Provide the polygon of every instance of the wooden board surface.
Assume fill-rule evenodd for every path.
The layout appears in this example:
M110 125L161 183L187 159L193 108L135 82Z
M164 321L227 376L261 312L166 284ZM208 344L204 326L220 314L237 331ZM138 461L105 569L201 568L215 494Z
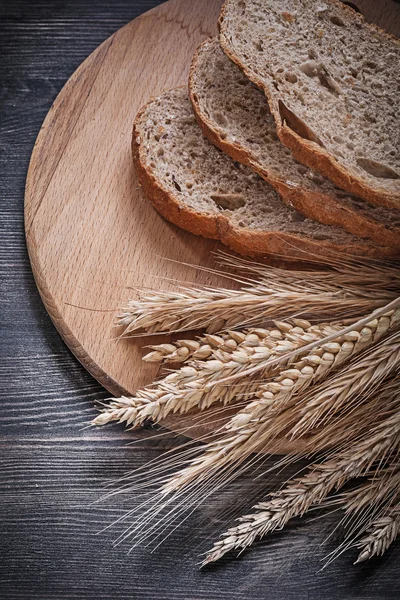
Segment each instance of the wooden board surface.
M0 79L1 83L0 134L0 300L3 317L0 321L0 422L0 540L0 596L2 600L108 600L117 596L118 600L244 600L398 600L400 596L399 566L400 544L395 544L383 557L352 568L357 553L354 549L340 556L328 569L321 570L323 557L338 546L337 536L322 544L341 518L339 513L325 514L323 519L302 518L235 560L225 557L220 564L206 572L198 570L199 557L226 528L226 511L236 505L239 495L246 498L246 504L229 517L230 524L264 493L260 479L253 484L261 486L250 495L244 481L216 496L216 503L203 505L156 553L142 546L127 556L127 545L112 548L115 530L96 535L105 524L139 504L140 499L130 495L105 507L98 501L103 483L120 477L128 470L135 470L178 443L172 433L130 446L131 441L150 436L149 430L125 432L122 426L83 429L94 415L93 400L107 394L74 358L59 337L38 296L26 252L23 225L23 191L29 159L37 132L57 93L76 67L106 38L138 14L157 4L157 0L64 0L15 0L3 3L0 9ZM390 0L366 0L376 21L395 30L400 18L400 5ZM269 481L269 489L273 489L298 470L297 464L293 470Z
M26 185L25 222L27 241L34 274L45 305L61 335L82 364L113 394L129 393L153 379L159 367L142 363L142 345L150 343L149 339L115 341L116 332L112 330L114 311L127 299L135 295L133 288L169 287L163 278L206 283L216 280L185 266L166 261L165 258L197 264L213 264L210 255L216 244L184 232L164 221L146 200L139 189L132 163L130 148L132 124L137 111L148 99L166 89L186 83L191 55L202 40L215 33L221 1L195 2L171 0L136 19L110 37L76 71L57 98L43 125L33 152Z
M189 234L164 221L146 200L139 189L131 160L130 143L132 123L137 111L151 96L186 82L193 50L208 36L215 34L221 1L171 0L136 19L118 31L93 52L69 80L57 98L45 121L35 144L27 179L25 202L25 225L27 242L34 275L45 306L66 343L88 371L113 394L132 394L136 389L153 380L159 367L141 362L142 347L150 342L149 338L117 341L112 325L115 310L136 292L132 288L157 287L168 288L167 279L219 284L216 278L168 259L203 265L213 265L211 252L219 246L215 243Z

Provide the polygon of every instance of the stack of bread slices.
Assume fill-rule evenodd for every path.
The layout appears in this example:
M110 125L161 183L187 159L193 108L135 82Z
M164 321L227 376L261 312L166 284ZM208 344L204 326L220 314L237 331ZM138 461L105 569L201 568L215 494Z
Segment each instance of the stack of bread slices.
M400 256L400 123L399 119L400 75L400 42L373 25L367 24L362 16L337 0L226 0L219 19L219 38L208 39L197 50L192 61L188 86L167 91L141 108L135 120L132 147L140 184L155 207L164 217L190 232L219 240L241 254L261 258L277 255L290 260L341 253L377 257Z

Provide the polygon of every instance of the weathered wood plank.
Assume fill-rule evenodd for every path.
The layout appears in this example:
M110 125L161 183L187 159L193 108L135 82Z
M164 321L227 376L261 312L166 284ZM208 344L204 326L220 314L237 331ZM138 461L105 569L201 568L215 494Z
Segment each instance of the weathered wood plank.
M160 3L155 0L100 0L94 4L88 0L14 0L0 5L0 443L0 598L6 600L107 600L111 598L155 600L240 600L249 598L256 600L394 600L400 597L399 569L400 549L398 543L384 558L353 569L349 553L339 558L328 570L320 572L322 557L335 546L333 542L325 547L319 546L337 521L336 515L318 521L302 520L260 544L236 561L226 560L204 572L197 571L199 556L223 528L222 515L234 505L238 496L251 504L251 484L242 482L203 507L153 554L143 546L127 556L128 545L111 548L118 528L98 536L99 529L140 501L133 495L93 504L102 495L102 485L129 470L137 469L175 443L173 436L154 437L138 445L126 446L127 441L149 435L149 431L134 435L115 425L102 429L82 429L94 413L93 400L108 395L74 358L59 337L40 300L32 276L25 246L23 223L23 199L26 170L38 130L58 91L76 68L105 38L138 14ZM389 0L381 0L368 5L387 14L385 23L393 26L392 10L399 14L399 5Z

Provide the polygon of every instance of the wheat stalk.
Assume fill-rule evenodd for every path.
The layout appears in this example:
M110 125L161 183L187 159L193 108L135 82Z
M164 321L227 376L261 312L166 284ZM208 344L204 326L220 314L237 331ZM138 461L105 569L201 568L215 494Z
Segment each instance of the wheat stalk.
M399 379L393 378L382 386L376 405L378 409L374 420L371 413L366 412L367 418L361 413L361 424L355 414L355 424L350 420L346 426L341 426L336 437L336 442L340 444L346 441L348 437L353 437L353 441L362 438L360 434L364 435L370 431L370 425L383 415L398 414L399 402L393 398L393 392L398 392ZM145 470L149 472L145 478L147 482L143 483L143 473L128 478L124 478L125 482L122 489L126 491L127 487L133 491L138 489L133 480L137 479L139 489L148 488L150 482L153 487L158 481L162 483L171 467L176 467L191 459L194 450L182 452L178 456L170 458L166 457L156 469L150 465ZM155 529L161 529L161 525L164 521L164 517L156 519L156 523L150 527L149 523L160 513L160 508L165 507L171 504L170 499L165 503L165 494L159 492L156 496L150 499L148 505L148 511L140 517L136 524L129 527L123 539L135 532L136 544L147 537ZM180 501L180 505L176 506L176 498L172 498L174 508L167 513L168 521L177 519L182 510L187 510L197 504L196 496L185 494ZM373 407L373 401L369 398L368 403ZM138 534L142 528L146 533ZM166 459L167 464L163 465Z
M340 324L333 326L328 324L312 325L308 320L292 318L284 322L274 320L275 329L256 328L246 329L242 331L230 330L217 334L207 334L199 336L197 340L184 339L173 342L146 346L152 350L142 359L147 362L160 362L164 363L171 362L177 363L186 362L192 359L206 360L210 357L220 359L216 351L221 351L225 353L232 353L236 350L246 347L255 348L261 345L271 348L275 347L278 340L280 347L280 353L290 351L297 347L317 339L322 328L327 336L328 332L337 331Z
M390 505L379 518L374 519L366 531L366 535L358 541L355 545L360 551L355 564L368 560L374 556L382 556L400 533L400 501L399 503Z
M274 321L275 329L255 328L242 331L231 331L223 332L218 335L212 334L206 334L195 340L186 339L164 344L147 346L153 351L143 357L143 360L150 362L186 362L191 359L197 359L204 360L210 358L219 358L218 352L232 353L236 350L244 348L255 348L261 345L270 348L276 347L278 341L286 346L281 350L290 351L295 347L293 341L298 345L301 336L303 345L312 339L318 339L312 333L315 329L308 321L299 319L292 319L286 322ZM308 337L304 337L306 333L309 333ZM322 324L317 330L324 326Z
M376 468L367 474L370 478L367 482L350 491L346 491L325 503L326 506L338 505L345 510L345 515L340 524L346 527L348 531L342 543L330 555L327 564L331 562L340 554L349 548L358 544L353 540L366 533L374 522L385 516L391 505L400 503L400 465L396 456L399 451L398 447L393 454L392 458L387 468L382 469L383 460L378 464Z
M265 448L281 436L304 439L302 449L279 461L282 465L299 456L315 457L316 452L324 450L323 461L312 465L306 475L294 480L268 500L257 505L253 514L245 516L216 543L204 563L216 560L231 548L245 548L256 538L281 527L292 517L323 501L331 491L339 489L349 478L372 473L375 479L354 492L342 494L337 501L346 507L346 518L364 519L363 531L368 535L358 542L363 558L383 551L398 533L398 514L393 507L399 484L393 462L400 451L400 399L398 371L400 333L395 333L400 321L400 277L397 265L376 261L329 259L329 269L291 272L224 255L222 263L244 273L230 278L241 286L240 290L206 287L181 287L175 292L142 292L141 299L129 301L116 318L125 336L206 328L207 333L197 338L150 346L145 362L180 363L184 366L128 398L113 399L93 422L100 425L115 419L135 427L148 419L157 422L174 412L183 414L195 406L203 410L217 401L224 405L239 397L245 406L210 438L202 456L200 448L191 448L177 457L169 458L148 475L148 481L161 484L155 503L150 499L144 518L123 534L123 540L133 532L139 533L139 541L172 521L235 477L260 459L258 455L245 463L251 454ZM293 315L314 321L330 320L317 326ZM273 330L269 323L277 319L291 318L290 322L275 321ZM171 479L169 473L178 466L181 470ZM158 518L168 506L169 510L165 517Z
M241 326L262 326L270 319L291 317L296 314L310 314L321 320L335 313L337 319L360 316L386 304L400 293L400 279L397 268L390 264L380 263L370 265L361 261L332 263L332 271L286 271L230 258L225 260L225 264L246 269L257 278L232 278L242 284L241 290L206 287L183 287L178 291L141 291L139 300L130 300L120 310L115 319L115 325L124 329L123 335L128 336L143 331L148 333L180 331L205 328L210 333Z
M372 324L379 318L378 335L377 340L379 337L379 330L382 330L382 336L385 332L385 323L379 319L383 316L389 316L391 320L394 319L394 322L389 326L391 327L398 323L400 316L400 296L385 306L376 310L371 314L344 328L335 331L329 335L323 340L324 344L330 342L355 331L359 331L365 326ZM300 354L304 354L305 350L309 351L321 345L319 341L315 341L300 349L294 350L283 357L274 359L275 365L286 363L287 364ZM243 373L243 375L255 374L261 367L255 366ZM239 376L233 375L216 383L222 383L231 382ZM368 330L366 335L369 335Z
M340 345L337 341L334 349L330 344L327 349L325 344L321 342L318 351L314 349L269 382L262 391L262 397L248 405L234 416L225 426L227 435L207 445L203 454L193 460L191 464L175 475L165 486L165 492L171 492L184 487L194 480L211 479L213 473L220 473L221 468L231 463L240 463L251 454L263 448L287 428L286 413L284 413L282 426L278 427L276 411L288 405L293 397L315 382L327 376L334 369L370 344L379 339L393 326L398 324L400 316L400 309L370 321L371 327L360 327L365 333L360 344L344 339ZM293 414L289 412L289 419L293 420Z
M304 294L288 293L265 294L253 292L237 292L229 290L223 295L220 291L213 293L200 289L185 293L167 292L148 293L139 300L131 300L120 311L115 320L115 326L124 328L123 336L135 334L143 330L148 333L181 332L196 329L206 329L210 334L235 327L262 326L271 319L290 317L294 314L313 314L322 319L328 315L337 314L337 318L358 316L374 308L384 305L387 298L381 300L329 298Z
M343 452L339 452L331 459L322 463L312 465L306 475L289 482L283 490L271 495L271 500L254 505L255 512L240 518L240 524L228 530L209 552L203 564L209 563L217 560L232 549L245 548L252 544L255 539L282 527L295 516L301 516L312 506L320 503L332 490L337 489L350 479L358 476L369 470L376 460L382 459L400 445L400 415L398 411L392 416L382 421L371 433L366 435L363 440Z
M382 456L378 456L381 460L381 464L366 474L370 479L365 483L352 490L343 492L331 501L326 503L326 506L331 506L338 503L345 510L347 514L353 517L358 513L362 513L366 509L374 516L381 508L383 503L384 505L393 500L397 500L400 493L400 466L396 456L388 467L383 468L384 463ZM400 415L398 411L386 419L380 425L380 431L384 432L387 423L387 434L389 438L400 440ZM395 454L399 452L398 444L394 443L389 450Z
M175 292L142 292L141 299L129 301L115 319L125 336L147 333L206 329L208 333L198 338L150 346L150 351L144 358L145 362L180 363L184 366L128 398L113 399L92 423L102 424L116 419L135 428L147 419L157 422L174 412L183 414L195 406L203 410L217 401L224 405L240 396L247 405L224 426L216 431L220 437L208 443L202 456L197 448L165 464L169 467L180 465L181 469L173 478L167 479L163 467L157 468L158 481L163 484L159 492L159 503L150 507L143 524L133 530L138 531L164 508L179 499L179 511L200 501L238 475L237 468L250 456L283 435L298 438L307 435L302 451L292 454L310 456L330 443L334 449L325 452L325 461L313 465L306 475L291 482L268 501L256 505L254 514L246 516L216 544L205 562L215 560L233 547L246 547L257 537L282 526L293 516L320 502L350 478L367 472L378 459L375 476L400 447L399 380L393 374L398 368L400 333L391 334L379 345L379 340L398 325L400 318L400 278L397 266L376 261L329 259L329 269L291 272L225 256L221 262L242 272L243 276L231 277L242 289L236 290L207 287L181 287ZM389 516L375 513L367 541L369 554L385 548L396 526L379 520ZM345 495L340 500L350 515L365 511L368 493L360 487L355 496ZM275 322L275 329L267 328L274 319L285 319L293 316L330 321L313 327L308 321ZM175 517L175 511L171 510L166 522ZM243 327L260 328L243 331ZM374 349L365 352L374 343Z
M301 406L299 418L290 432L290 436L297 437L305 434L311 429L322 425L326 426L330 418L346 405L349 411L359 397L365 402L391 373L399 369L400 361L400 330L377 344L375 348L363 353L346 368L328 379L300 399ZM342 409L341 416L346 413Z
M358 297L373 298L380 298L389 292L397 296L400 292L400 274L397 262L368 259L368 263L364 259L338 257L325 259L322 270L318 260L314 262L314 270L302 270L290 271L236 256L219 251L217 255L219 265L233 269L236 273L245 273L247 280L259 282L272 288L278 290L282 282L285 290L288 282L290 286L296 285L296 289L306 291L311 290L325 292L329 289L352 294Z
M351 432L351 440L355 441L361 435L371 430L383 416L398 412L398 393L400 385L399 375L395 374L382 382L373 395L369 393L358 402L352 405L345 411L339 410L332 415L327 422L323 422L317 429L313 429L310 444L312 454L323 451L327 454L332 452L331 448L340 448L349 442L349 432Z
M143 358L147 360L172 360L177 354L183 359L181 351L185 349L185 356L191 358L187 365L172 373L153 385L138 391L134 397L123 397L110 400L103 411L92 421L92 425L103 425L112 421L124 422L132 427L137 427L148 419L158 422L171 413L184 413L196 406L202 410L217 402L227 405L245 388L247 394L258 388L258 381L251 382L251 378L241 378L236 385L225 385L213 386L210 391L205 388L214 381L238 373L255 364L263 366L263 375L268 369L268 365L272 358L285 354L318 339L339 328L327 325L313 326L305 320L295 319L291 323L275 321L275 329L255 329L246 333L232 332L223 336L207 335L202 338L206 343L195 342L190 345L186 339L175 344L163 344L151 347L153 352ZM205 355L206 360L198 360Z
M220 350L226 352L232 352L247 339L247 344L252 346L253 332L250 330L245 332L235 331L222 332L220 335L208 334L200 337L196 340L188 339L184 339L173 342L154 345L149 345L151 352L142 357L145 362L180 363L185 362L191 359L198 360L204 360L209 358L212 354L214 350ZM263 330L259 329L255 334L257 338L256 345L263 339Z
M260 385L257 396L261 401L266 401L269 407L275 407L279 409L290 401L292 397L300 392L311 383L316 383L352 357L357 356L366 348L380 340L383 335L400 320L400 311L389 316L383 316L379 319L374 319L359 331L355 328L343 335L336 337L335 341L324 343L305 356L302 356L298 362L291 365L289 369L282 371L270 382ZM247 412L254 418L253 410L257 408L257 401L243 410L243 414ZM332 380L328 388L331 389ZM303 405L304 395L301 400Z

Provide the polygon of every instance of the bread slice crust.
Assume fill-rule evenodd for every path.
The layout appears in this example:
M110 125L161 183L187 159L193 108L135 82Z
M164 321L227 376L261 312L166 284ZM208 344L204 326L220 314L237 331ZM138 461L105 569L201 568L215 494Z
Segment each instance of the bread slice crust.
M252 168L275 188L286 203L313 220L329 225L341 226L356 236L369 238L378 244L390 246L394 254L400 253L400 227L382 223L368 214L368 203L360 199L365 205L367 215L361 210L354 209L346 203L335 197L335 189L332 183L332 195L315 186L308 186L303 176L304 185L293 185L288 177L280 173L272 165L258 159L248 144L236 135L230 135L229 126L221 127L213 116L203 107L199 95L207 93L199 88L205 83L201 80L201 71L202 61L210 65L210 54L218 52L219 44L217 38L210 38L201 44L195 53L192 61L189 78L189 94L197 120L205 136L215 145L233 159ZM268 102L263 100L261 89L252 88L264 111L269 111ZM218 60L230 61L220 49L217 55ZM229 73L234 76L232 69L241 73L240 69L233 63L229 67ZM296 170L296 163L291 159L286 159L290 169ZM396 221L400 221L400 211L392 210L396 217ZM242 86L237 85L239 95ZM296 181L300 177L295 173ZM224 111L222 105L219 110ZM244 96L243 103L247 102ZM388 214L389 221L392 215ZM243 131L243 137L247 132Z
M396 180L390 190L385 188L372 178L363 178L351 167L347 168L329 151L317 141L307 139L308 133L307 123L301 123L295 115L297 131L303 130L301 136L289 123L288 112L276 89L254 70L248 61L244 62L235 49L232 38L226 23L232 5L245 4L239 0L225 0L219 17L220 43L222 48L229 58L235 62L252 82L263 90L267 98L271 112L275 120L278 135L283 144L290 148L296 160L314 169L335 183L339 187L374 204L400 209L400 178ZM363 17L351 8L336 0L324 0L323 5L342 15L344 21L357 23L358 27L366 28L371 34L380 36L388 42L400 47L400 41L377 26L365 22Z
M273 255L291 261L307 260L307 254L310 260L340 253L378 257L389 256L392 252L386 247L376 246L355 238L353 243L342 244L324 240L316 239L283 231L268 231L239 227L227 214L200 212L187 205L181 195L172 191L156 173L150 162L144 139L144 122L151 112L153 103L178 90L163 93L159 98L150 100L138 113L134 122L132 138L132 154L139 182L146 196L161 215L176 225L194 234L218 240L240 254L267 260ZM204 144L210 144L203 137L199 127L198 133ZM210 145L209 152L219 152ZM230 159L222 155L223 159L230 163Z

